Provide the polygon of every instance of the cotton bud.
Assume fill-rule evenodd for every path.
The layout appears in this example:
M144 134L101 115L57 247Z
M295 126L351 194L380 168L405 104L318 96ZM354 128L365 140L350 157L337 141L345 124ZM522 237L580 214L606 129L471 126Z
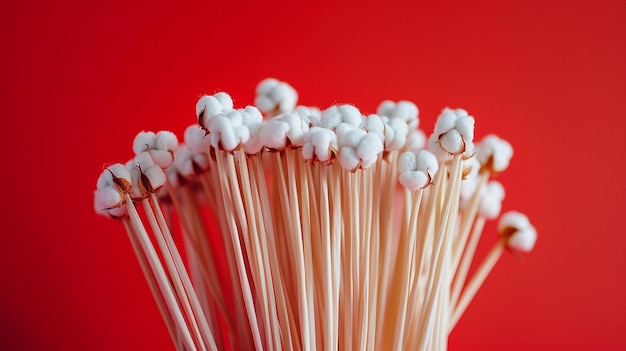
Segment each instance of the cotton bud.
M502 172L507 168L513 155L513 148L506 140L502 139L495 135L487 135L480 143L476 149L476 156L482 165L482 167L492 172Z
M423 150L416 153L418 154L409 151L402 153L398 161L398 168L400 175L399 180L401 184L405 186L408 190L413 191L426 188L430 185L433 178L438 169L438 164L436 156L430 152Z
M295 89L288 84L272 78L268 78L260 82L256 90L255 104L259 109L261 111L271 116L291 112L294 110L298 99L298 95Z
M536 230L530 223L528 219L524 214L515 211L511 211L504 214L499 221L498 230L500 236L506 240L506 244L509 249L522 252L528 252L532 250L536 242L537 236Z
M467 153L469 150L468 144L472 142L474 137L474 118L468 115L466 110L458 109L454 110L447 108L442 111L437 121L435 127L434 135L440 148L448 154L455 155Z

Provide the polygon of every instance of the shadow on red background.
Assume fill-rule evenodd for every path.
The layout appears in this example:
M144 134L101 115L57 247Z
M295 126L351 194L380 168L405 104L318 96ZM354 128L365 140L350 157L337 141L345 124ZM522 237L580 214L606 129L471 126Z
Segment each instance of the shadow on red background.
M382 99L410 99L419 105L423 129L430 130L442 106L464 107L477 118L477 138L495 132L513 143L516 152L511 169L499 177L508 192L503 208L523 210L532 219L540 234L536 251L522 258L504 256L451 336L452 350L616 350L626 348L626 312L624 202L624 103L626 96L626 6L624 2L565 2L561 4L473 5L323 5L302 2L270 6L252 1L236 4L198 2L191 4L154 2L40 3L0 4L1 79L0 142L4 164L0 173L4 188L1 215L0 348L8 350L166 350L173 349L121 225L96 216L92 208L92 192L103 165L131 158L131 140L139 130L171 129L179 135L194 119L194 105L199 94L222 90L230 92L239 106L252 103L255 84L269 75L287 81L299 90L302 103L324 107L337 102L354 103L365 112L373 112ZM488 225L479 255L484 254L494 240L494 227Z

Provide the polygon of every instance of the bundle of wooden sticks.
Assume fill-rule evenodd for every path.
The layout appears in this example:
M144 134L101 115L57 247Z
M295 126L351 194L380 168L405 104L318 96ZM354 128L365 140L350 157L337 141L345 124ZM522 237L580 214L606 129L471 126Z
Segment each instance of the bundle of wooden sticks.
M474 145L474 118L462 109L443 109L429 138L419 130L418 108L409 101L383 101L376 114L365 116L353 105L336 105L323 110L297 105L297 91L285 83L270 78L258 84L255 105L236 110L229 94L202 95L196 107L197 123L187 128L182 145L172 132L139 132L132 146L136 156L126 164L112 164L101 173L95 193L95 210L100 214L122 221L176 348L183 350L446 350L448 335L505 249L529 252L536 241L536 231L523 214L514 211L499 215L504 194L503 186L489 177L506 169L514 151L507 142L492 134ZM486 220L499 218L498 239L471 278L467 276Z

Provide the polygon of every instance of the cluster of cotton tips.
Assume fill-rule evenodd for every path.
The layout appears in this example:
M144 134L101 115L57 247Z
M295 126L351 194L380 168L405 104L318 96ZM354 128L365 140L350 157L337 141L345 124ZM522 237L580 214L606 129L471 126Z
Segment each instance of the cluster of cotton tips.
M435 174L438 170L438 164L436 156L432 153L425 150L421 150L416 153L408 151L400 155L398 169L400 173L399 180L401 184L405 186L408 190L413 191L423 189L429 186Z
M260 82L256 90L255 105L264 113L270 116L280 114L291 112L295 109L298 98L298 95L295 89L287 83L272 78L268 78Z
M474 118L468 114L464 109L454 109L445 108L437 119L434 132L428 140L429 146L429 150L436 154L439 159L443 161L449 159L451 155L469 155L473 150L474 126Z
M501 237L506 240L506 245L509 249L522 252L528 252L533 249L537 238L537 234L535 229L531 224L528 218L524 214L514 211L510 211L501 216L498 226L498 232Z

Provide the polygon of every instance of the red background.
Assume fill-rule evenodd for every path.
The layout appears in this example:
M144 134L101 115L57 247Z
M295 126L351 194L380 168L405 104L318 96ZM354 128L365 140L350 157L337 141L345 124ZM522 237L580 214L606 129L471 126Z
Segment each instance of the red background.
M626 68L626 2L585 2L494 4L479 2L471 5L443 4L381 5L339 3L322 5L314 1L268 5L250 1L244 4L141 1L128 4L124 1L3 2L0 6L0 129L2 200L0 270L0 350L170 350L172 346L121 225L94 215L91 191L104 164L130 159L132 138L139 130L171 129L180 136L187 125L193 123L195 101L200 94L223 90L232 94L238 107L252 102L256 83L269 75L290 82L300 93L302 103L325 107L335 102L353 102L365 112L373 112L382 99L409 99L419 104L423 129L430 131L442 106L464 107L476 117L477 138L493 132L509 140L516 150L511 168L499 177L507 189L504 210L517 209L528 213L540 235L535 251L525 257L504 256L451 336L452 350L614 350L626 348L625 225L624 184ZM494 240L494 225L487 227L479 254L484 254Z

